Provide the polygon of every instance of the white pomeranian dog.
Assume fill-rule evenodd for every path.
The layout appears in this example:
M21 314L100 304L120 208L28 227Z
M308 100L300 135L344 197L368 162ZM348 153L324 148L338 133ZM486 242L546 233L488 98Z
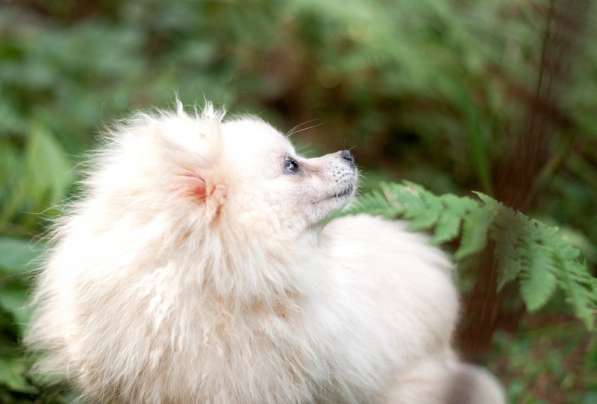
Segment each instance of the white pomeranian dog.
M407 231L404 224L364 215L325 221L328 216L350 202L357 188L357 170L351 153L346 150L312 159L299 156L287 138L262 120L252 117L223 120L223 113L208 105L200 114L188 115L179 103L177 112L139 115L115 129L94 160L83 183L84 193L56 227L54 243L40 274L34 300L35 312L26 341L32 349L44 353L38 369L67 378L86 398L94 402L248 404L291 403L471 403L492 404L505 402L500 385L485 371L459 362L450 345L459 311L458 295L451 278L452 264L424 236Z

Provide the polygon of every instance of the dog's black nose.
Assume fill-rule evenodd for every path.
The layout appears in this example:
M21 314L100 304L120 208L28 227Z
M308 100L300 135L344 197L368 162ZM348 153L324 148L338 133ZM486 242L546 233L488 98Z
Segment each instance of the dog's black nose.
M341 151L340 152L340 157L344 160L348 162L351 166L354 166L355 165L355 161L353 156L349 150L343 150Z

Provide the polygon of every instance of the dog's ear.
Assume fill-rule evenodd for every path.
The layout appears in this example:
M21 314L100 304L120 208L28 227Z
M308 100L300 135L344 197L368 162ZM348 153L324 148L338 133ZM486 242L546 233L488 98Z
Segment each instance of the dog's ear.
M217 171L208 169L204 170L198 169L200 170L190 170L182 172L179 177L181 177L181 184L186 195L198 203L203 203L214 200L214 202L221 203L225 200L226 194L226 184Z
M226 200L227 186L221 161L223 142L221 132L221 124L225 111L218 111L208 102L201 113L197 113L192 117L186 114L181 104L177 101L177 122L182 125L192 125L193 138L181 138L175 131L167 131L170 135L168 151L169 157L176 164L179 181L177 185L187 198L193 202L205 207L207 214L212 218L218 214Z
M181 180L179 185L183 191L184 197L193 203L204 209L207 220L211 221L218 217L226 201L227 195L227 186L224 180L220 177L216 171L208 170L197 170L199 171L187 172L181 175Z

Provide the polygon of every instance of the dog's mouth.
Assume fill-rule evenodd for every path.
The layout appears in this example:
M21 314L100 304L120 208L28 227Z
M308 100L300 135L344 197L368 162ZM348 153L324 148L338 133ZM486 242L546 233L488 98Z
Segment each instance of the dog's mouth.
M329 195L322 199L321 201L326 201L332 199L343 199L351 196L354 190L354 185L350 184L342 190Z

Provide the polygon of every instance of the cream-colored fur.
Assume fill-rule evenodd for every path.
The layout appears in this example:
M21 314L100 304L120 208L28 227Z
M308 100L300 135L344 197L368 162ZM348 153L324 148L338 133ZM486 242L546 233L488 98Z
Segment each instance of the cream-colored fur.
M356 190L357 172L345 155L336 153L313 159L298 157L288 139L259 119L247 117L223 121L223 114L208 106L201 114L189 115L179 105L178 112L139 116L114 129L88 170L82 195L56 227L54 245L38 278L34 318L26 340L31 348L45 353L39 370L64 376L78 387L84 396L100 402L247 404L292 403L500 403L504 401L497 383L480 371L457 362L450 342L458 316L458 297L452 282L450 261L421 235L407 231L404 224L364 215L337 219L325 225L323 219L349 201ZM287 170L288 156L299 163L297 172ZM468 382L451 389L462 374Z

